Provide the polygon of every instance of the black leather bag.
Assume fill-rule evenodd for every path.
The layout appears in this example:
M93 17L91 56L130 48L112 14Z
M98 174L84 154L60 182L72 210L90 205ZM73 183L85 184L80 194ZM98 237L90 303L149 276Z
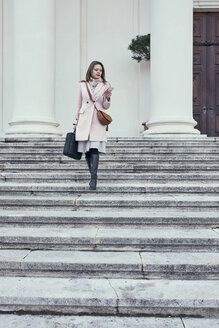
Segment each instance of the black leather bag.
M82 156L82 153L78 152L78 143L75 139L75 132L69 132L68 134L67 132L64 148L63 153L64 155L77 160L80 160Z

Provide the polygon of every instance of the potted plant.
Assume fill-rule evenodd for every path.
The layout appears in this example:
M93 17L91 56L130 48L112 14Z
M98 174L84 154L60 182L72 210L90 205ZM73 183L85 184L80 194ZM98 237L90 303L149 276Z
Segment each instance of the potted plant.
M132 59L137 60L138 63L142 61L143 60L150 60L150 34L146 34L148 35L137 35L136 38L132 39L132 40L129 46L128 47L128 51L129 49L132 53Z

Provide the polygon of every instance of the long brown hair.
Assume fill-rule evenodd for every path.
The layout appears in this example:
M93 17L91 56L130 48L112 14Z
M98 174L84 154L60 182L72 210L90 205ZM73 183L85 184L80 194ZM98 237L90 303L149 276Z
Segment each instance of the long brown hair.
M91 74L93 70L95 65L101 65L102 69L102 73L101 77L103 80L104 85L107 82L105 78L105 71L104 67L102 63L98 61L92 61L88 68L86 75L86 82L89 82L92 76L92 74ZM80 82L85 82L85 80L83 80Z

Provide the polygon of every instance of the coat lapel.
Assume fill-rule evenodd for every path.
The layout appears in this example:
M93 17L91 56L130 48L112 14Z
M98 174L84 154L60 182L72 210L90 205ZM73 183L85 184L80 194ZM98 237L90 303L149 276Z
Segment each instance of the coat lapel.
M96 97L98 93L101 93L101 96L104 92L104 90L105 84L103 83L97 83L99 84L95 87L94 92L92 90L89 83L87 83L89 89L91 93L92 97ZM85 84L85 88L86 90L86 86Z
M96 96L99 92L103 92L101 93L105 92L103 90L104 85L105 87L104 83L98 83L98 84L95 89L94 92L94 96Z

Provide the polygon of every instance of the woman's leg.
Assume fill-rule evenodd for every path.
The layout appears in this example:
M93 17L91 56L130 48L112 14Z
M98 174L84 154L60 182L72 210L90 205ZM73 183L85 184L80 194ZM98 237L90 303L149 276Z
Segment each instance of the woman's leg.
M90 172L91 174L90 163L90 151L89 151L85 153L85 155L86 161Z
M97 174L99 159L99 153L98 149L94 148L91 148L90 151L90 169L91 175L90 186L90 190L96 190L97 178Z

